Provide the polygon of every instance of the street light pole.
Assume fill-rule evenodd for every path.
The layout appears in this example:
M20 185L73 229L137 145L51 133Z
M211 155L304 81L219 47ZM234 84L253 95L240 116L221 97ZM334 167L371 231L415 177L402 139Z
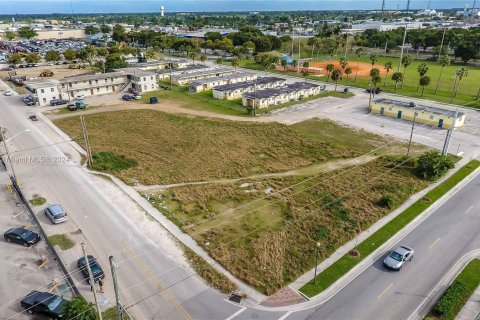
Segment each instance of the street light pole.
M409 156L412 140L414 128L417 114L418 113L414 111L414 115L411 131L411 133L408 146L407 153L407 157Z
M123 320L123 312L122 307L120 301L118 285L116 274L115 265L113 260L113 256L109 255L109 260L111 268L112 277L114 286L115 297L117 309L118 319Z
M321 245L320 242L317 242L316 245L316 254L315 263L314 280L314 284L316 284L317 271L318 263L319 250Z

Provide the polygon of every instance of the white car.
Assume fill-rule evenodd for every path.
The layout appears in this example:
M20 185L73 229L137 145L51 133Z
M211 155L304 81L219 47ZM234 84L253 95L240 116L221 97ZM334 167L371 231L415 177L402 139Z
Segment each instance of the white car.
M14 93L10 90L5 90L4 93L5 96L12 96L13 94Z
M76 98L76 100L82 100L86 97L83 95L77 95Z
M137 94L135 94L131 96L134 98L132 99L139 100L141 99L141 95Z

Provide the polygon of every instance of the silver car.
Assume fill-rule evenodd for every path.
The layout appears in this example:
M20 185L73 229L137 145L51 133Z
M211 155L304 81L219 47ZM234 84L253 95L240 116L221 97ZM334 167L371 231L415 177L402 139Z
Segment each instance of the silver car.
M389 252L388 256L384 259L383 263L387 268L398 271L402 268L403 264L407 261L411 261L413 259L414 251L412 248L405 246L401 246L396 249L392 251Z
M64 222L68 220L68 217L64 209L58 204L54 204L49 206L45 209L45 213L46 215L50 220L53 224L58 224Z

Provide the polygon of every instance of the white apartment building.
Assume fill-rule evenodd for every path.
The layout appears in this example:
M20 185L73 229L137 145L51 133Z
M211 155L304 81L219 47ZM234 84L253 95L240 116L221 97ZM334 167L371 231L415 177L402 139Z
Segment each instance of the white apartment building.
M213 90L213 97L217 99L222 99L231 100L240 99L244 93L251 92L255 90L261 91L261 90L274 88L278 87L282 87L286 85L286 79L281 78L277 77L264 77L254 80L256 81L238 82L234 84L229 84L215 87Z
M265 108L293 101L305 99L304 98L320 94L324 87L319 85L303 82L296 82L291 84L290 84L283 87L263 90L259 91L244 93L242 99L243 106L250 108L255 106L257 108Z
M237 83L242 82L249 81L257 79L257 75L249 73L240 72L229 75L209 78L190 82L189 91L193 93L196 93L210 90L217 86Z
M234 69L230 68L216 68L209 70L205 70L172 76L171 79L174 84L182 86L185 85L189 85L193 81L215 77L226 76L234 73Z

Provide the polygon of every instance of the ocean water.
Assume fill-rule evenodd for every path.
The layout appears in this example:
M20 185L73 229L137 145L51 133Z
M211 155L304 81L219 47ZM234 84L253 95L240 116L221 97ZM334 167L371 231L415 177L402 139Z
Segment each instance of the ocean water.
M23 14L42 13L46 14L55 13L107 13L140 12L158 12L160 6L164 6L166 12L214 12L237 11L273 11L314 10L375 10L381 7L382 0L253 0L128 0L0 0L0 14ZM440 9L463 8L466 4L471 8L475 0L411 0L410 9L425 9L430 3L430 8ZM407 5L407 0L386 0L386 9L405 9Z

